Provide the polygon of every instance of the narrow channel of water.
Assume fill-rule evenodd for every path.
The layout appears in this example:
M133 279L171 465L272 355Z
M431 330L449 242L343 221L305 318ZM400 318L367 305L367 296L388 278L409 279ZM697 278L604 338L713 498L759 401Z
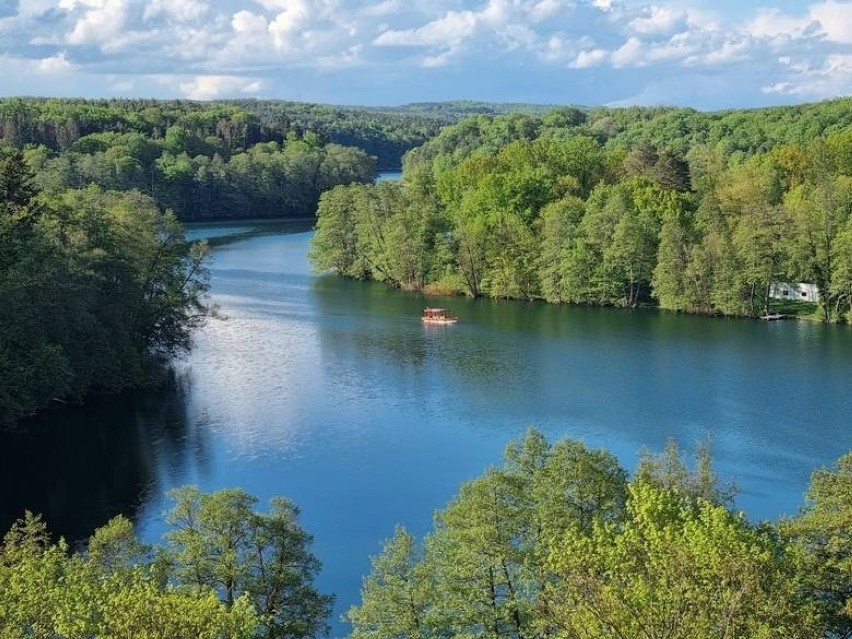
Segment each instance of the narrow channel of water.
M312 275L306 257L310 234L288 225L242 223L193 228L192 235L214 238L212 295L226 319L212 322L198 335L194 352L177 366L174 383L164 391L131 394L48 415L30 424L30 432L0 435L0 522L4 527L25 508L44 513L53 530L77 540L118 512L133 515L146 539L161 534L168 488L194 482L206 490L238 485L259 496L288 495L302 507L302 524L315 535L315 550L325 564L319 585L338 595L337 615L357 601L360 582L380 544L398 521L419 534L431 528L431 514L454 494L459 483L498 463L505 444L534 424L553 439L569 436L612 451L630 468L643 445L659 452L671 436L687 448L711 432L718 470L742 488L738 503L754 520L796 511L811 471L852 449L848 415L852 412L852 330L793 322L760 323L640 312L459 299L427 300L447 306L463 320L453 327L423 327L418 318L427 299L371 284ZM335 623L335 635L345 634L346 625Z

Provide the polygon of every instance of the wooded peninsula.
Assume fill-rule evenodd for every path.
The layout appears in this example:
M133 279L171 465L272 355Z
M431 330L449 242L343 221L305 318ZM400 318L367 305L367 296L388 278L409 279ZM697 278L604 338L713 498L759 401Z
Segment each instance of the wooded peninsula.
M769 313L773 283L807 283L817 288L822 321L848 321L852 300L852 99L842 99L811 105L713 113L661 108L593 109L561 108L540 116L521 114L469 117L405 156L403 182L337 187L321 197L312 256L316 266L349 277L378 280L408 290L498 298L633 307L645 303L683 312L755 317Z

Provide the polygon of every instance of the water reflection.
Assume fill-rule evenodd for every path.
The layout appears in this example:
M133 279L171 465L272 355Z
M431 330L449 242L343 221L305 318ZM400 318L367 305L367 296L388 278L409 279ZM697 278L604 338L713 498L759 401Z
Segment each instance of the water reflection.
M85 406L59 410L21 423L18 430L0 434L0 528L4 531L27 510L43 514L52 532L72 540L84 539L110 518L121 513L138 520L142 508L159 502L166 487L172 485L174 476L183 476L189 466L206 457L209 444L205 431L188 429L186 416L187 380L173 375L162 389L136 392L92 400Z
M447 419L461 426L485 430L504 440L509 429L532 422L555 437L569 435L614 451L629 468L641 448L662 449L669 437L688 447L711 436L720 472L743 486L739 504L758 519L796 510L809 473L821 463L830 462L852 446L852 437L836 420L851 407L847 388L852 341L849 329L809 323L767 323L684 316L664 312L565 307L542 304L459 299L427 300L372 284L321 278L313 282L312 291L322 326L319 335L327 371L356 394L391 383L394 389L383 401L399 396L413 412L430 419ZM448 307L463 320L458 325L434 331L420 325L419 312L426 303ZM350 370L346 364L357 357L357 368Z

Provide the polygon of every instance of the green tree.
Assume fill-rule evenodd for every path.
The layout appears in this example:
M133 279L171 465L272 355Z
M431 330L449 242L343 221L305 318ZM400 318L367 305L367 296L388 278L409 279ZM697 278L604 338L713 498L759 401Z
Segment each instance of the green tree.
M556 576L545 588L546 612L538 622L540 632L552 636L587 638L604 637L662 637L690 639L705 637L813 637L817 626L812 606L800 596L795 566L785 547L768 531L751 527L743 517L704 500L695 502L680 493L636 483L631 487L626 521L622 524L597 524L590 534L571 530L553 547L548 564Z
M240 489L225 489L212 493L201 493L194 485L172 490L174 505L166 518L171 528L165 536L167 541L166 556L171 563L178 583L191 586L200 592L213 588L229 608L246 592L261 616L265 637L309 637L327 631L326 620L330 611L332 597L321 594L313 588L312 581L320 568L320 563L309 549L312 539L297 523L298 510L292 502L281 498L273 498L268 515L254 511L257 500Z
M568 302L569 296L565 280L567 264L571 250L576 246L578 227L585 212L584 201L573 196L567 196L546 206L541 213L541 243L539 263L539 274L543 297L549 302Z
M311 241L309 256L315 268L322 270L331 270L339 275L360 278L365 276L363 262L358 258L360 248L355 234L354 211L355 204L354 195L356 191L354 187L338 186L323 194L320 199L317 214L316 232Z
M85 556L71 553L63 540L53 544L44 523L38 518L28 513L14 524L0 547L0 638L77 639L92 637L140 637L144 639L172 639L176 637L196 637L206 639L249 639L257 635L258 617L251 602L245 597L238 598L230 608L224 606L210 589L196 593L166 585L148 564L135 564L136 554L128 550L138 545L127 520L118 518L97 532L92 542L98 549Z
M838 234L837 239L833 247L833 259L831 289L837 301L837 314L839 317L841 307L845 306L847 321L852 321L852 218L850 218Z
M819 292L823 321L829 322L836 309L836 295L831 286L836 251L835 244L837 237L846 221L852 218L852 180L845 178L830 179L826 178L815 184L811 183L800 184L787 194L784 204L791 220L789 245L792 270L799 280L815 284Z
M735 484L723 485L713 468L710 441L706 440L699 442L693 454L694 464L692 468L686 463L682 452L674 439L669 439L663 452L655 456L646 450L642 451L634 476L634 483L651 485L664 490L677 492L693 500L703 500L716 505L731 508L738 490Z
M425 639L432 636L432 630L429 625L428 613L435 594L428 572L424 564L415 538L401 526L397 526L393 537L384 544L381 554L371 559L371 574L364 579L361 590L362 604L351 607L346 616L353 626L352 639Z
M432 623L457 635L521 639L530 635L529 597L522 576L523 558L528 549L517 541L526 524L521 518L523 510L517 484L504 474L497 471L490 471L480 478L462 486L458 497L436 516L436 529L426 541L426 561L433 574L437 596L433 598L430 619Z
M782 532L802 550L805 558L805 578L812 600L819 604L824 630L827 636L845 639L852 637L852 452L841 457L832 467L817 470L812 476L806 497L806 505L797 517L783 521L781 525Z

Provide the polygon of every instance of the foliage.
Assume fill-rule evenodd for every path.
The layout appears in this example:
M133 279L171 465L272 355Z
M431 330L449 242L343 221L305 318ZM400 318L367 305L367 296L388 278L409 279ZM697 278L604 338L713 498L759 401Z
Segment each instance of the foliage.
M205 320L208 310L204 303L207 280L204 244L190 245L184 241L182 229L172 215L160 212L148 197L137 192L105 192L96 187L49 196L39 195L21 153L13 152L0 159L0 184L4 199L0 201L0 368L4 373L4 383L0 385L0 424L9 423L58 401L76 400L91 392L113 391L154 380L158 362L188 348L191 331Z
M699 445L693 470L672 442L659 457L645 453L632 481L608 452L589 450L577 441L563 440L552 445L534 429L521 441L508 445L504 464L461 486L459 494L435 516L435 528L421 543L401 527L372 561L372 572L363 582L362 603L348 611L355 639L381 639L457 637L505 639L560 637L571 639L654 637L684 638L849 636L848 618L837 615L848 602L852 577L849 572L849 455L832 470L817 472L812 483L809 506L800 518L785 525L786 537L769 524L752 525L731 504L731 488L721 484L713 470L707 445Z
M852 189L848 172L849 141L842 128L852 122L852 101L845 99L810 106L713 114L667 109L594 110L572 115L556 111L542 117L520 113L473 116L449 128L406 156L402 193L395 196L405 215L371 216L369 232L345 225L347 216L331 210L331 202L320 205L312 256L318 266L344 276L374 279L409 288L503 298L632 307L652 303L674 311L756 317L770 312L772 284L782 282L810 282L818 288L822 321L842 321L852 306L848 223L852 216ZM416 276L390 275L391 263L416 264ZM350 187L368 201L383 198L374 187ZM395 242L375 240L394 236L399 223L413 232ZM347 264L337 264L334 256L345 237ZM335 202L358 198L339 192ZM439 236L419 233L422 228L438 230Z
M533 429L524 440L507 448L505 465L463 485L459 493L444 510L437 513L435 529L420 548L409 534L399 528L380 556L373 559L373 573L364 581L362 604L351 609L347 615L354 625L354 638L387 639L403 636L431 637L449 634L460 636L524 637L533 635L538 596L549 577L543 562L548 540L570 528L587 529L595 516L617 520L623 511L626 485L625 473L609 453L589 450L577 442L566 441L551 445Z
M813 598L820 606L825 623L834 637L843 638L852 637L852 453L848 453L839 459L832 468L818 470L813 474L807 494L806 506L797 517L782 522L782 532L801 548L806 562L807 586Z
M570 530L550 551L548 562L556 577L548 583L543 598L548 612L539 625L545 632L567 637L668 637L685 639L738 636L761 637L814 637L816 623L811 604L799 596L794 561L769 531L752 528L742 516L702 499L694 501L681 493L640 483L631 486L625 521L619 524L596 524L590 534Z
M112 637L231 639L249 639L255 637L312 637L324 633L332 598L316 593L311 584L320 564L309 551L310 538L297 523L297 507L283 498L273 498L269 514L254 512L255 499L237 488L204 494L191 486L174 491L175 507L166 519L175 526L166 534L168 545L153 549L138 542L129 519L119 516L95 532L85 552L71 553L63 539L53 543L41 518L28 513L12 527L0 548L0 639L26 637L61 638Z
M255 512L256 499L240 489L225 489L205 495L192 485L172 490L173 507L165 519L172 528L165 535L167 542L161 559L169 563L176 584L193 587L199 594L212 589L231 608L240 596L248 597L259 613L265 637L309 638L327 631L326 620L330 612L332 597L322 595L312 588L311 583L321 565L308 549L312 539L297 523L298 509L291 501L281 498L272 499L269 515Z
M10 639L24 637L48 638L117 637L139 637L145 639L170 639L174 637L197 637L201 639L249 639L255 636L258 628L259 615L247 597L240 597L229 607L219 601L212 591L195 592L164 584L151 565L133 562L136 554L128 551L138 546L128 520L116 518L97 532L90 552L71 554L65 542L51 543L45 524L28 512L6 535L0 551L0 637Z

